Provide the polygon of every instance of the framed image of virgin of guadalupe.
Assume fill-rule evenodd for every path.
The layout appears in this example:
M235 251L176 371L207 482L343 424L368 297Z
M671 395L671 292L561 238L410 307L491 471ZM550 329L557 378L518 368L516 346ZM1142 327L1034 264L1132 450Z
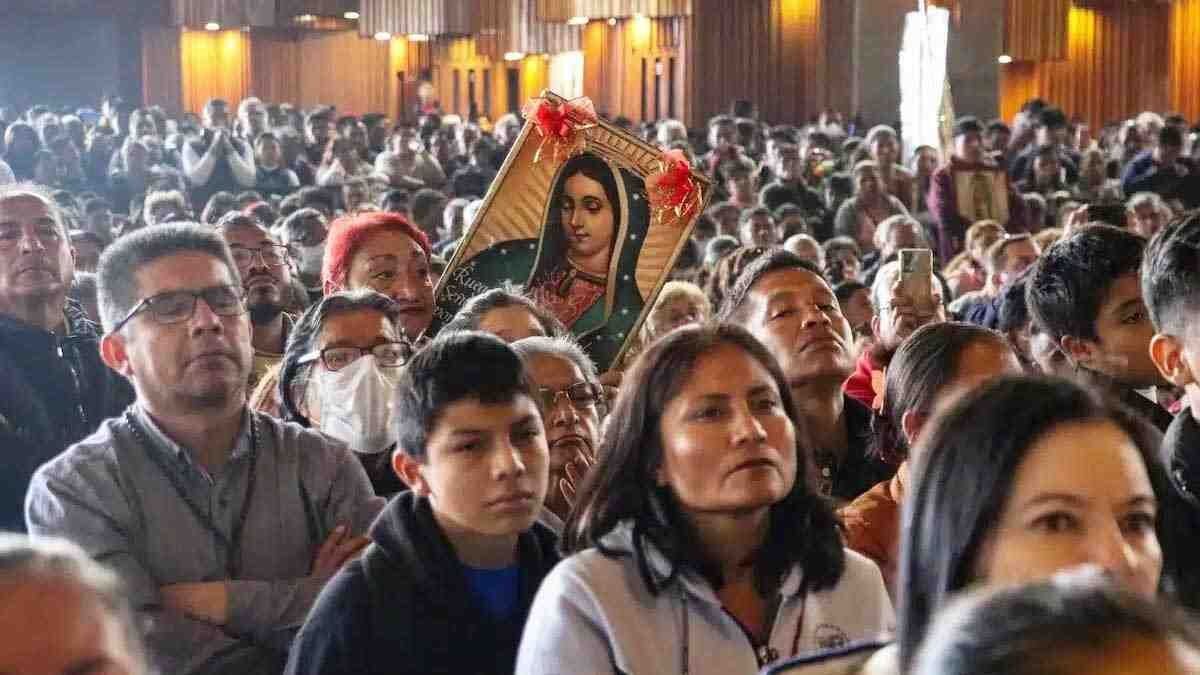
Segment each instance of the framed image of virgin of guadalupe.
M707 179L692 170L680 153L667 153L597 118L586 98L567 101L549 92L526 106L526 124L486 196L482 208L458 246L437 287L433 331L450 320L470 297L507 283L518 286L566 325L602 372L618 366L667 277L712 189Z

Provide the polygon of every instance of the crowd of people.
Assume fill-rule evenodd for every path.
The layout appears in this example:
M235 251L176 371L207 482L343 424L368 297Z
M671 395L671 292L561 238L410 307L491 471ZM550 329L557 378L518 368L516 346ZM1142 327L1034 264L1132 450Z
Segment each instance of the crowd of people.
M1179 116L1149 112L1093 130L1042 100L1030 100L1011 123L958 118L952 148L903 148L897 130L828 113L800 124L768 124L746 100L694 130L675 120L612 123L665 149L681 149L714 190L621 364L602 373L556 316L519 285L486 289L433 336L434 289L523 128L515 114L490 122L440 113L427 87L420 115L411 121L259 101L208 101L200 118L106 99L98 109L0 108L0 531L0 627L0 672L170 674L565 673L892 673L1195 672L1200 665L1200 636L1187 611L1200 608L1200 425L1200 332L1200 150L1200 133ZM578 228L573 205L554 205L554 227ZM912 259L932 260L930 272L913 274Z

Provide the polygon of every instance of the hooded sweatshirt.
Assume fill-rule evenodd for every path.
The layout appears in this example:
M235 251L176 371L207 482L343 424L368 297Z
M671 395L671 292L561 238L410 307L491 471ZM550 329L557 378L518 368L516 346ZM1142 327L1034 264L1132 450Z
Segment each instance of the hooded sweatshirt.
M722 675L758 672L760 666L754 648L737 621L724 609L711 584L696 575L685 572L655 595L651 593L641 575L633 552L632 523L623 523L600 541L608 553L593 548L565 559L544 581L527 621L516 668L517 675L560 675L564 673L610 673L670 675ZM802 571L798 566L788 573L779 589L778 610L770 631L769 645L781 659L874 637L894 629L894 613L877 566L862 556L847 549L845 571L835 587L817 593L802 590ZM647 562L656 580L666 580L671 563L649 545Z
M469 586L467 572L435 519L428 500L405 491L388 503L368 533L373 542L361 558L348 564L326 585L292 646L286 674L295 675L512 674L520 634L536 590L559 556L555 553L556 535L538 522L518 539L519 592L516 610L508 619L494 619Z

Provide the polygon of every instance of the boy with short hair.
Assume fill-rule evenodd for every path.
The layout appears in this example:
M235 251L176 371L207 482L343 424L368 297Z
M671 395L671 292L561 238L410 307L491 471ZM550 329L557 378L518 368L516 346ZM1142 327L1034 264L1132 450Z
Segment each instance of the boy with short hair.
M459 673L511 673L524 622L538 585L557 561L555 534L536 521L548 484L548 450L534 388L516 354L497 338L477 332L460 332L435 339L409 362L397 384L395 411L398 439L392 467L412 490L393 499L369 530L373 543L362 558L347 565L322 592L292 648L286 673L332 675Z
M1200 308L1200 214L1191 213L1168 223L1154 236L1146 250L1141 272L1142 293L1156 332L1150 343L1150 356L1161 373L1170 383L1185 390L1184 404L1189 407L1178 414L1165 433L1162 448L1178 498L1171 507L1161 507L1168 517L1167 523L1171 538L1184 543L1174 555L1164 557L1174 578L1177 598L1185 605L1194 609L1200 606L1200 580L1195 576L1196 554L1191 544L1200 528L1200 357L1200 326L1193 320Z
M1149 347L1155 330L1150 321L1139 281L1145 242L1142 237L1118 228L1098 225L1080 229L1046 249L1033 269L1027 284L1027 304L1036 324L1058 345L1084 385L1108 391L1164 432L1172 420L1172 415L1139 391L1166 384L1149 355Z

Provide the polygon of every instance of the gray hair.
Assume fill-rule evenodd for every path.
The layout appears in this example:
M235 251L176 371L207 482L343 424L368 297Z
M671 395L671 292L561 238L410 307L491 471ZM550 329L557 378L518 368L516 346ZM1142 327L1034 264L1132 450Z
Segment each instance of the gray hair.
M877 140L881 138L890 138L898 141L897 133L891 126L882 124L874 127L869 130L864 141L865 145L869 146Z
M48 188L34 182L24 181L15 183L0 185L0 202L19 197L31 197L42 201L46 204L49 214L59 227L64 242L68 239L68 231L66 217L61 205L54 199L53 194Z
M169 190L165 191L152 191L145 197L143 207L143 213L148 224L159 224L157 223L151 223L148 217L151 212L157 207L163 204L171 204L177 206L183 213L190 213L190 208L187 198L180 190Z
M82 548L68 540L52 537L33 538L23 535L0 532L0 585L19 585L38 578L68 583L76 587L119 622L130 654L143 672L147 671L147 662L135 613L126 590L116 574L90 558Z
M212 228L193 223L171 223L142 229L119 238L102 253L97 270L98 303L103 326L106 332L123 319L140 300L136 274L139 269L161 258L185 252L199 252L213 256L228 268L234 285L241 287L241 280L229 248L223 237Z
M892 229L901 224L906 223L912 225L919 237L918 241L919 247L926 247L928 243L926 239L924 228L921 223L910 215L903 213L890 216L879 223L875 235L875 243L877 248L883 249L881 244L886 242L887 237Z
M486 291L469 299L449 322L442 327L442 332L450 332L468 330L479 330L479 324L487 313L495 309L518 306L527 309L536 319L546 336L559 336L568 334L567 329L555 316L535 302L514 285L506 283L500 287Z
M534 336L522 339L509 345L525 363L537 356L551 356L572 362L581 372L585 380L590 383L598 383L598 373L595 365L582 349L574 338L568 334L558 336Z
M871 298L873 306L878 309L887 306L891 288L900 275L900 264L898 260L894 260L881 266L878 271L871 287Z
M1127 206L1127 211L1133 211L1140 206L1151 206L1157 211L1164 212L1169 214L1171 212L1169 207L1159 194L1151 192L1138 192L1128 199Z

